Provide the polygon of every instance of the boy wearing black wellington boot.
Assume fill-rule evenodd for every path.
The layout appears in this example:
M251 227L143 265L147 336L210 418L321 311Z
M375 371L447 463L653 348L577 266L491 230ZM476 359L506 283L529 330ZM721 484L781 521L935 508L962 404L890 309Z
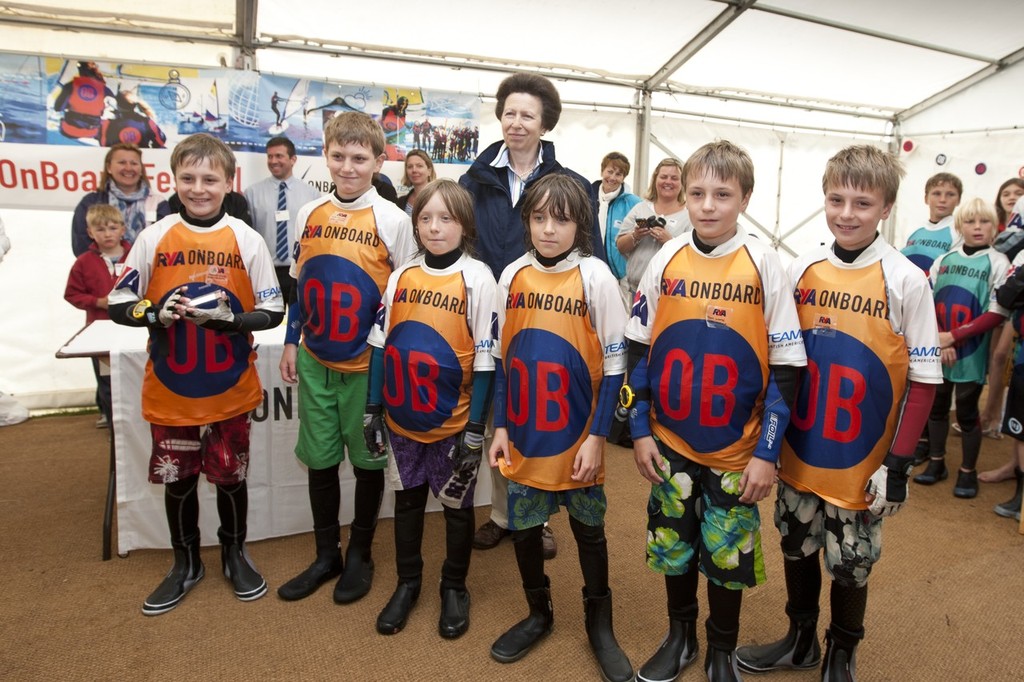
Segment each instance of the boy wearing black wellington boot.
M182 209L141 231L109 298L110 318L120 324L150 328L149 356L142 388L142 415L151 425L153 445L149 468L149 482L165 484L165 504L175 565L141 608L145 615L158 615L173 609L205 574L200 555L198 480L201 472L216 486L223 570L239 600L250 601L264 596L268 586L249 558L244 543L247 531L247 486L251 410L263 402L262 388L256 372L252 332L280 325L284 307L269 251L263 239L244 222L226 215L222 204L235 175L235 156L221 141L207 134L196 134L176 145L170 163ZM214 260L224 267L210 267Z
M529 252L506 267L498 281L500 343L495 350L494 437L488 454L490 464L508 478L508 517L519 571L530 613L500 636L491 647L491 657L502 663L516 662L552 631L553 617L550 582L544 571L543 524L564 505L569 513L569 524L576 541L584 585L582 592L587 636L604 681L630 682L634 677L633 667L615 639L612 623L612 598L608 574L608 552L604 523L607 501L604 490L604 450L625 365L623 330L626 320L616 280L606 264L590 254L592 215L588 194L574 178L553 173L540 179L527 190L521 210Z
M336 604L352 603L369 592L374 572L371 549L384 487L385 456L367 451L363 435L370 350L367 341L389 275L416 252L409 217L392 203L381 198L373 187L373 177L384 161L384 136L379 124L364 113L346 112L333 117L324 125L324 156L336 190L303 206L296 218L291 274L296 280L296 299L288 307L288 327L279 368L283 381L298 385L299 432L294 454L307 467L316 554L313 564L280 587L277 594L284 600L300 600L312 594L324 583L340 575L333 594ZM344 562L339 548L340 465L347 457L355 476L354 515Z
M929 284L922 272L878 235L878 224L889 215L904 171L896 157L868 145L845 148L829 160L823 178L826 221L836 240L797 259L790 267L808 362L782 448L775 522L782 537L790 626L785 638L769 644L739 647L738 664L743 671L759 673L782 668L814 669L822 658L816 631L822 575L819 554L824 548L824 564L832 580L830 595L831 615L821 679L825 682L855 681L855 650L863 638L868 576L881 551L882 520L900 509L907 497L907 480L918 435L926 422L937 385L942 383L938 349L938 333Z
M648 503L647 565L664 576L670 630L661 645L640 669L637 678L644 682L673 681L697 655L696 631L698 571L706 576L709 611L704 672L712 682L736 682L736 650L743 590L765 582L757 502L767 497L773 485L782 434L788 421L799 368L806 364L791 287L777 254L737 224L754 188L754 168L748 153L724 139L700 147L683 166L686 204L694 230L668 241L651 261L641 279L626 332L632 369L628 384L637 393L637 405L629 405L636 468L652 485Z

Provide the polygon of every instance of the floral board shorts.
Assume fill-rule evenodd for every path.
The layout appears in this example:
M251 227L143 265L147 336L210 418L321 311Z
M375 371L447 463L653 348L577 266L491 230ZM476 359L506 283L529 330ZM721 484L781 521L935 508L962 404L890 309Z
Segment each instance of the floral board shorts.
M604 486L600 484L574 489L558 491L549 491L529 486L509 480L508 485L508 530L525 530L543 524L564 505L570 515L585 525L596 526L603 524L607 505Z
M844 585L861 587L866 584L873 565L880 558L882 535L882 519L866 510L849 510L837 507L813 493L802 492L779 480L774 522L782 537L781 544L784 556L790 560L812 556L824 547L824 565L832 579Z
M743 472L723 472L695 462L659 443L658 447L669 468L662 483L652 485L648 506L647 563L653 571L667 575L683 575L697 566L709 581L728 589L740 589L761 584L766 580L760 533L760 518L756 504L739 503L739 482Z

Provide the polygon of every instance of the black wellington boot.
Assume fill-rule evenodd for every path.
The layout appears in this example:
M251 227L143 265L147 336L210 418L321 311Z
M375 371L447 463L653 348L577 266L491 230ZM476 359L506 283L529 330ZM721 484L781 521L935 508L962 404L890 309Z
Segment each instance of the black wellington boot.
M142 608L142 614L149 616L159 615L174 609L186 595L205 575L204 566L200 557L199 535L183 544L173 543L174 564L158 587L146 599Z
M658 649L639 670L637 677L641 682L670 682L678 677L686 666L696 658L698 651L698 644L696 632L697 607L693 606L680 610L669 609L669 630Z
M856 649L864 634L863 629L859 632L850 632L832 623L826 633L826 650L822 666L822 682L855 682L855 659Z
M344 561L345 567L335 587L333 598L336 603L341 604L351 603L360 599L368 593L371 587L374 573L374 565L371 555L371 548L375 528L360 528L353 523L350 528L350 541L346 552Z
M410 580L400 580L387 604L377 617L376 626L378 633L385 635L391 635L399 633L406 625L410 612L418 600L421 588L421 582L419 578Z
M738 634L738 628L730 631L725 631L717 629L709 617L706 622L706 631L708 646L704 662L705 673L709 682L740 682L742 678L737 664L736 647L736 641Z
M980 424L976 423L962 431L962 462L957 474L957 480L953 490L954 497L969 499L976 497L978 490L978 483L976 465L980 452L982 437L982 431Z
M528 616L504 633L491 647L491 657L502 663L511 663L524 657L534 645L549 634L553 628L553 611L550 595L550 582L546 575L544 587L524 590L530 611Z
M601 596L589 596L585 587L583 593L586 629L591 647L601 669L602 677L606 682L629 682L634 679L634 671L628 658L617 642L613 631L612 602L611 589Z
M926 469L912 479L915 483L923 485L932 485L948 478L948 473L944 458L946 454L946 444L949 428L948 418L941 419L929 418L926 428L930 449Z
M329 528L314 529L314 535L316 547L316 558L308 568L281 586L278 590L278 594L281 599L288 601L301 600L311 595L324 583L341 575L342 571L342 560L339 544L339 526L335 525Z
M242 601L251 601L261 598L267 591L268 587L266 581L253 564L245 546L247 527L247 483L243 481L235 485L217 484L217 503L221 524L217 534L222 547L221 553L223 574L232 584L235 596Z
M755 673L763 673L782 668L801 669L816 668L821 662L821 649L817 639L818 612L803 614L792 613L787 605L790 623L788 632L782 639L769 644L744 646L737 649L737 663L741 671Z
M1024 472L1018 467L1015 468L1016 484L1015 495L1009 500L995 506L994 511L999 516L1006 518L1013 518L1019 521L1020 520L1022 504L1022 493L1024 493Z
M144 615L153 616L165 613L175 608L192 588L204 577L205 571L200 555L200 533L198 525L199 508L197 491L198 475L187 479L166 484L164 496L165 508L174 556L174 563L160 584L145 600L142 609Z
M356 481L354 497L355 507L354 517L350 527L350 538L344 561L344 570L335 587L333 597L334 601L340 605L355 602L367 594L371 588L374 572L374 565L371 554L372 545L384 487L383 470L368 470L354 466L353 471Z
M376 627L379 634L390 635L399 633L406 625L409 615L419 598L421 588L423 563L421 548L424 523L424 510L428 492L427 485L422 485L409 490L396 491L394 525L394 534L398 583L390 599L377 618ZM353 527L353 543L355 543L355 527Z
M470 595L466 587L466 583L472 552L475 516L472 507L455 509L444 505L443 511L446 525L446 557L441 571L442 577L440 587L441 609L438 625L439 636L448 639L455 639L465 634L469 627Z
M447 587L442 584L440 588L441 610L438 627L440 636L447 639L455 639L465 634L469 626L470 595L466 587Z
M224 576L231 581L236 598L242 601L253 601L262 597L267 591L268 587L266 581L256 568L248 554L244 542L240 541L222 545L222 564Z
M944 457L935 458L933 457L928 459L927 466L923 472L913 477L913 482L922 485L932 485L948 478L948 472Z

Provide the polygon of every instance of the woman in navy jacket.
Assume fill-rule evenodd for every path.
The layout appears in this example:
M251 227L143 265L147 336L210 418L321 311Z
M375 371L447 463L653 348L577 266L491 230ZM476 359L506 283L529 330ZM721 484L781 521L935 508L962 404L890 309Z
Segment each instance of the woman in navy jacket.
M515 74L503 80L498 89L495 113L502 126L503 139L486 148L458 182L473 194L478 234L477 249L480 257L490 268L497 279L505 267L525 252L522 221L519 214L520 200L529 186L546 175L559 173L571 176L589 193L589 182L581 175L561 165L556 159L554 143L540 140L542 135L554 128L561 115L561 102L557 90L547 78L532 74ZM605 251L598 233L593 244L593 254L606 261Z

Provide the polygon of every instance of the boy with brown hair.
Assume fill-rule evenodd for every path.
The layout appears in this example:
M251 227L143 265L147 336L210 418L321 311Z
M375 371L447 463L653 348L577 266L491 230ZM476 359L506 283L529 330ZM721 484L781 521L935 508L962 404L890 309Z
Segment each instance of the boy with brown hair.
M925 202L929 210L928 222L911 233L902 252L906 256L927 275L935 259L947 252L958 242L958 235L955 231L953 214L960 201L963 190L962 181L955 175L944 171L931 176L926 182L925 191Z
M660 647L640 669L637 679L649 682L672 680L698 655L696 634L698 570L706 575L710 615L706 622L708 648L703 670L712 682L739 680L735 654L743 589L765 582L757 502L767 496L774 483L776 465L795 390L798 368L806 364L791 286L776 252L748 234L736 221L748 202L755 182L750 155L728 141L718 141L699 148L684 165L682 174L692 231L671 239L652 259L640 283L626 331L631 367L623 406L629 409L637 469L652 485L648 509L647 564L652 570L664 574L670 628Z
M878 236L878 227L892 209L904 169L896 157L869 145L848 147L829 159L823 178L826 222L836 241L800 257L789 266L808 362L782 447L775 521L782 537L790 630L781 640L765 645L741 647L737 653L741 670L761 673L780 668L814 668L822 659L817 637L822 549L826 569L832 578L827 646L822 666L823 682L850 682L855 679L855 650L863 637L868 575L881 554L882 520L900 509L907 499L907 480L916 439L926 422L937 385L941 383L937 325L928 281L917 267Z
M158 615L173 609L205 574L200 552L198 482L201 471L216 486L222 565L238 599L248 602L264 596L268 585L251 562L244 544L247 532L247 477L251 410L263 402L262 386L256 371L252 332L277 326L283 318L283 305L270 254L263 239L245 223L226 215L223 204L235 174L235 157L223 142L208 134L195 134L178 143L171 155L171 166L182 207L178 214L169 215L140 232L109 299L111 319L121 324L150 328L149 354L142 389L142 415L151 425L153 444L148 480L165 484L165 504L175 564L141 608L145 615Z
M295 454L308 469L310 503L313 517L316 558L310 566L278 589L279 597L289 601L307 597L328 580L340 576L333 593L336 604L358 601L370 590L374 570L371 548L383 493L387 456L367 451L363 430L377 415L365 413L371 350L367 342L390 274L417 252L409 215L381 197L373 187L373 177L384 161L384 135L378 122L359 112L344 112L329 120L324 129L324 156L336 189L302 207L296 219L297 232L290 275L296 279L296 298L288 307L288 327L279 370L284 381L298 384L300 424ZM355 475L354 512L348 549L341 560L339 514L341 498L339 468L347 453Z

